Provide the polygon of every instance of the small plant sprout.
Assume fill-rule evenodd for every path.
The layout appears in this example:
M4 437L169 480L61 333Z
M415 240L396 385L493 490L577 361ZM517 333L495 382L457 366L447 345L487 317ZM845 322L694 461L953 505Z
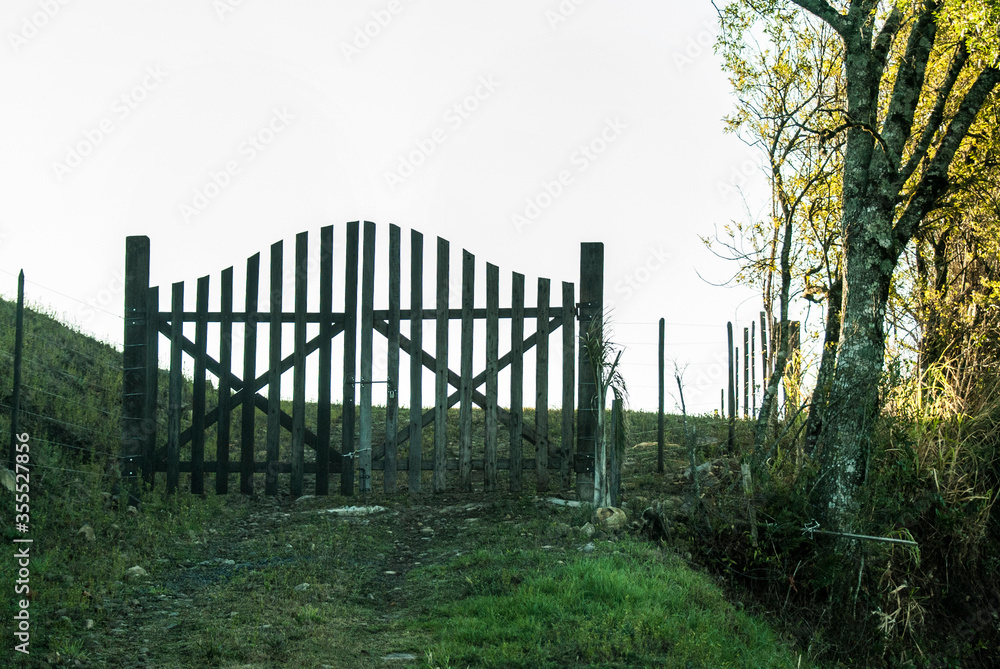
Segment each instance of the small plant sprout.
M620 370L620 362L623 349L611 341L612 332L607 323L607 313L593 320L588 331L581 335L581 344L586 358L592 367L597 391L597 427L595 441L594 504L597 508L611 505L610 471L608 471L607 426L605 411L607 396L610 390L614 398L611 423L614 428L611 437L613 447L617 456L616 460L620 463L625 451L624 407L628 398L627 386Z

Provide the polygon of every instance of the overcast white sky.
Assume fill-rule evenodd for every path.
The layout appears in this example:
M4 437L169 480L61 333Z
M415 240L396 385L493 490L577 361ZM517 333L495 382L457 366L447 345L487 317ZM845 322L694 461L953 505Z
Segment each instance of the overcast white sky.
M714 258L697 239L745 212L731 185L742 185L758 211L766 202L752 151L722 129L722 117L732 109L728 85L710 46L717 25L711 2L576 0L482 2L419 0L324 2L317 0L76 0L4 0L0 62L2 153L0 164L0 294L13 296L18 269L26 271L28 301L48 306L65 319L115 344L122 342L124 237L148 234L152 248L151 281L161 287L161 309L168 309L169 283L184 280L192 309L195 278L209 273L216 289L220 269L234 264L239 288L247 256L262 251L264 280L268 245L283 238L288 267L296 233L334 224L340 246L346 220L375 220L382 245L390 222L402 226L406 258L409 228L425 234L425 267L432 268L436 235L450 239L455 278L462 247L477 255L480 288L487 261L499 265L506 293L512 270L526 274L530 306L537 276L578 282L580 241L605 242L605 302L614 305L616 339L629 345L624 358L634 406L651 409L656 405L656 321L667 319L667 358L690 364L686 375L689 411L710 411L720 403L727 319L747 325L761 307L750 290L711 287L696 275L721 281L734 269Z

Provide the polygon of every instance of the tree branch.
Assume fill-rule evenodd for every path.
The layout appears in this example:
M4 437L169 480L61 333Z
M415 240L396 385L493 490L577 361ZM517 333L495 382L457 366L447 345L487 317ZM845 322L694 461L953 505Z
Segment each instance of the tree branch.
M922 177L903 213L894 227L893 232L901 250L916 232L919 224L948 187L948 170L958 149L987 98L1000 82L1000 69L988 67L981 72L962 100L958 110L949 125L944 138Z
M901 25L902 19L902 13L898 6L894 6L892 11L887 18L874 42L872 50L873 59L875 60L878 71L884 70L885 64L893 41Z
M839 34L846 39L846 33L848 29L848 24L845 16L832 7L827 0L791 0L797 5L808 11L824 21Z
M896 172L902 159L902 153L912 130L913 120L926 75L926 68L933 47L937 29L936 13L940 6L939 0L925 0L915 23L911 29L904 54L900 60L895 83L882 129L882 135L887 145L887 157L892 170Z
M897 190L903 187L926 156L933 138L942 122L947 102L963 68L968 60L969 54L966 43L962 41L959 46L952 60L944 82L938 92L934 107L928 119L921 137L912 154L899 173L896 186Z

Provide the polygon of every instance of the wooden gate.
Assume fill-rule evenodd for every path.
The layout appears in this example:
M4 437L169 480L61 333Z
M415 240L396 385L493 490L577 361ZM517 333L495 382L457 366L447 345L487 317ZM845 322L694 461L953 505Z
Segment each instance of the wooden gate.
M283 242L270 247L268 311L259 310L260 253L247 259L244 311L234 311L232 266L220 272L219 311L209 311L210 276L197 279L195 311L184 311L184 282L172 284L170 310L160 311L159 288L149 286L150 245L145 235L126 238L126 275L122 469L137 498L139 473L150 488L156 472L165 472L167 492L177 491L181 473L190 473L190 492L203 493L205 473L214 474L216 493L227 493L230 475L238 473L241 493L253 493L255 476L262 475L265 495L277 494L280 475L290 474L289 493L303 495L305 474L314 475L316 495L329 493L329 474L339 474L341 494L371 491L374 472L381 472L384 491L421 491L423 470L430 470L433 491L445 491L451 470L458 473L452 485L460 491L473 490L473 472L481 470L483 491L498 489L498 471L506 470L509 490L520 491L524 473L532 473L537 491L568 487L575 470L579 495L587 500L592 489L596 395L589 366L583 363L576 335L577 319L582 332L603 310L603 243L583 243L581 250L581 296L577 303L573 283L562 282L560 304L553 304L549 279L538 278L536 306L525 307L524 274L511 273L511 306L499 307L499 267L486 263L486 307L475 306L475 257L466 250L462 255L460 309L450 306L449 241L437 238L435 309L423 306L423 235L410 231L410 308L401 308L400 228L389 226L387 309L375 309L375 224L365 221L359 258L360 223L346 223L344 311L333 311L334 280L333 225L320 229L319 311L307 311L308 232L296 235L293 310L283 310ZM561 327L561 423L555 431L548 421L550 338ZM160 434L158 348L161 334L170 344L170 360L165 435ZM533 347L536 361L534 420L526 423L523 411L523 359ZM339 417L333 416L331 399L334 340L341 338L343 399ZM318 355L318 391L314 419L306 420L306 359ZM374 444L372 385L387 383L383 438ZM409 417L400 425L400 350L409 356ZM376 332L387 341L386 379L373 379L373 337ZM461 353L457 369L449 368L449 320L461 320ZM473 370L475 322L485 321L485 370ZM434 407L423 411L422 368L434 370ZM498 373L510 367L509 410L498 405ZM281 405L281 374L292 369L291 415ZM190 409L181 400L187 388L181 370L185 354L193 360ZM243 331L242 373L233 372L234 326ZM472 430L474 405L485 411L481 452ZM447 411L459 404L457 443L448 443ZM263 459L257 459L257 408L266 416ZM257 370L258 337L262 337L266 325L268 353L267 370ZM510 319L510 349L500 356L499 320ZM435 321L434 354L428 351L422 336L424 319ZM282 339L287 324L291 326L294 352L282 358ZM218 323L218 349L208 351L209 323ZM214 460L206 460L206 444L214 426ZM509 436L505 454L500 450L500 425ZM524 337L525 319L535 321L535 333ZM578 384L581 411L574 412L574 383ZM194 339L184 336L183 323L194 323ZM424 428L433 424L433 440L425 444ZM309 323L318 323L318 335L306 337ZM398 471L408 472L405 488L396 480ZM206 381L209 372L217 378L217 389ZM360 370L356 365L360 332Z

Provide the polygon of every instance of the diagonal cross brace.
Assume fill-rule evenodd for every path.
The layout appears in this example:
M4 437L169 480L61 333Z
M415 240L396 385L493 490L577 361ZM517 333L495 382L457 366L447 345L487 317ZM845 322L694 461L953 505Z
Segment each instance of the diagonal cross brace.
M481 408L486 409L486 397L476 389L486 381L486 370L472 378L472 401ZM425 351L420 350L422 365L431 370L435 370L436 358ZM522 437L532 444L537 444L537 436L532 428L524 424L522 428ZM383 320L375 320L372 327L384 336L388 338L388 323ZM400 333L400 348L412 357L412 341ZM448 368L448 383L458 389L461 380L461 376ZM507 352L498 361L497 372L510 365L512 358L511 352ZM422 414L421 421L422 429L434 421L434 408ZM528 336L523 343L524 353L536 345L537 332ZM509 426L510 412L498 406L498 420L503 424ZM410 427L397 432L396 439L397 446L403 443L409 438ZM549 328L550 334L562 324L562 317L549 319ZM455 392L448 397L446 409L459 402L459 392Z
M230 382L230 388L241 388L231 396L230 410L244 404L246 391L243 381L230 370L223 370L218 362L206 353L205 358L206 368L218 377L222 378L224 371ZM269 371L265 371L262 375L256 378L253 385L254 395L254 405L265 413L267 412L267 400L257 392L268 384ZM193 358L198 355L196 345L186 337L182 337L180 343L183 351ZM219 418L218 406L205 414L205 428L217 423ZM317 350L320 345L320 334L306 343L306 357ZM294 365L294 354L282 359L279 369L282 374ZM304 442L312 448L317 448L317 439L315 434L306 428ZM286 412L280 411L280 425L291 431L292 419ZM193 428L189 427L181 433L179 442L181 446L191 441ZM159 332L170 338L170 322L161 322L158 328ZM335 324L330 338L340 335L344 329L343 324ZM339 453L330 453L339 457Z

